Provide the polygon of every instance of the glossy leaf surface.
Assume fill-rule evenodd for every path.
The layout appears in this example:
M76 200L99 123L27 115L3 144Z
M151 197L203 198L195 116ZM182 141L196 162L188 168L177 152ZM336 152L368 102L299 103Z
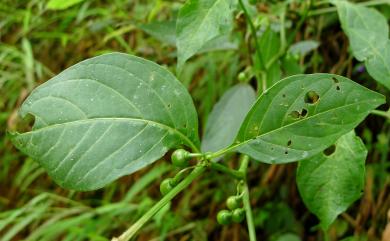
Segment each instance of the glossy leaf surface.
M311 212L315 214L321 221L321 226L326 230L339 214L343 212L355 201L360 198L364 186L365 168L365 160L367 155L367 151L361 139L354 134L354 132L350 132L339 139L335 144L336 148L333 154L328 155L321 153L310 158L300 162L297 171L297 184L302 198L305 204Z
M178 69L181 69L182 65L192 56L198 52L207 42L215 38L228 33L232 27L232 13L234 0L188 0L180 10L179 13L176 26L176 32L178 55Z
M312 74L291 76L280 81L263 93L251 109L241 127L235 143L230 149L237 149L241 152L247 154L257 160L267 163L282 163L296 161L315 155L336 141L340 137L354 128L374 109L385 101L384 96L368 89L344 77L330 74Z
M197 133L197 115L191 98L187 91L176 78L165 69L154 63L131 55L113 53L89 59L72 66L34 90L21 107L21 115L24 116L29 113L35 116L35 124L32 131L21 134L13 133L13 144L39 162L56 182L64 187L79 190L90 190L100 188L121 176L132 173L162 157L171 148L182 144L196 149L199 145Z
M256 99L256 95L255 92L251 86L244 84L238 84L227 91L216 104L210 114L206 124L206 129L204 137L202 141L202 146L201 150L204 152L210 151L214 152L227 147L232 144L247 113Z

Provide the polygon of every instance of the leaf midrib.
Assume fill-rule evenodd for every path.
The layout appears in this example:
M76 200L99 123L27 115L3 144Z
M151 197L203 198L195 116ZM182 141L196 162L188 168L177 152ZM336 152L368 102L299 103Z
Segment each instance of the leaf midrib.
M363 103L372 102L377 102L374 100L379 100L377 99L373 100L363 101L356 102L346 105L338 107L331 109L325 111L308 117L289 124L270 131L259 135L254 138L251 138L249 139L234 145L232 145L225 150L232 150L237 148L253 140L255 140L269 134L280 130L304 121L308 121L307 120L312 118L317 117L326 113L339 109L348 107L359 104Z
M144 119L135 118L127 117L101 117L99 118L92 118L80 120L66 122L62 123L52 124L53 125L43 127L39 129L23 133L20 135L24 135L36 133L47 130L53 128L59 127L71 124L86 123L93 121L116 121L114 120L123 121L134 121L143 122L158 126L163 129L165 129L169 131L171 131L177 135L182 139L187 142L187 143L194 151L199 152L198 148L188 137L178 130L171 127L162 123L157 122L155 121Z

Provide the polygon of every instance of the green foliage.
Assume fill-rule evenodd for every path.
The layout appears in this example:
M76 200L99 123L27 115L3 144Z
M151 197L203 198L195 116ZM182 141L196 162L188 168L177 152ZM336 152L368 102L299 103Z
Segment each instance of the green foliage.
M386 221L388 179L389 127L390 110L373 110L384 101L384 97L361 86L369 87L386 95L390 80L388 25L389 10L384 1L333 1L335 8L327 1L261 1L235 0L139 1L56 1L17 1L5 0L0 2L0 61L0 240L107 240L131 223L135 224L118 240L177 240L184 236L192 240L213 239L221 234L256 241L256 236L268 240L340 240L355 232L355 239L379 240ZM300 161L296 180L303 200L309 211L320 219L323 230L318 229L297 195L294 166L269 165L249 160L254 158L267 163ZM223 229L212 222L216 210L224 207L221 223L230 224L242 221L245 215L248 228L243 225ZM382 85L376 86L358 63L348 55L348 45L355 57L364 62L368 73ZM63 187L84 190L102 189L90 192L67 191L47 180L46 172ZM6 130L19 130L22 134L10 132L13 141L28 157L17 151L5 136ZM126 52L152 61L122 54L103 55L92 59L87 58L115 51ZM349 46L338 26L336 9L349 40ZM348 209L361 193L366 177L365 198ZM88 59L55 76L61 69L83 59ZM198 139L198 115L203 136L201 143ZM339 75L320 74L291 76L297 74L329 72ZM364 140L367 150L352 130L359 124L355 131ZM142 232L137 232L149 219L152 223ZM176 149L169 164L166 152ZM177 79L166 68L173 72L178 59ZM25 119L16 118L20 106ZM269 88L256 102L255 93L260 93ZM226 193L236 192L238 196L225 198ZM38 84L54 76L51 80L33 90ZM137 88L144 80L151 85ZM341 212L348 212L333 222ZM120 96L107 89L109 85ZM364 161L368 160L364 177ZM258 133L252 133L258 123ZM76 183L86 177L86 183ZM353 82L338 75L348 76ZM86 112L85 118L78 109ZM160 179L166 175L174 178ZM362 121L371 112L369 119ZM188 62L195 55L200 55Z
M188 0L180 10L179 13L176 26L177 45L178 57L178 69L181 70L185 62L196 53L210 41L227 33L232 29L232 12L234 8L234 0Z
M347 1L332 1L337 7L340 20L343 29L349 38L353 55L360 61L365 61L367 69L371 76L380 83L389 89L390 89L390 56L389 29L387 21L384 16L374 9L354 4Z
M214 106L208 118L206 125L205 133L202 139L201 149L203 152L212 151L217 151L227 147L232 144L247 113L254 102L255 102L256 96L255 92L251 86L244 84L239 84L229 89Z
M86 0L50 0L47 4L47 8L53 10L63 10L73 6Z
M176 21L161 21L159 22L155 21L157 22L152 22L147 24L143 24L139 26L142 30L164 43L174 46L176 45Z
M114 53L93 58L82 62L66 70L35 90L24 103L21 109L22 116L32 113L35 117L35 124L31 132L13 135L13 143L24 152L30 155L42 165L60 186L77 190L90 190L100 188L121 176L132 173L162 157L169 149L184 144L196 150L199 144L197 133L197 115L190 96L176 78L163 68L149 61L129 55Z
M298 55L303 56L316 49L320 45L317 41L309 40L304 40L306 41L301 41L291 45L289 49L289 52L294 55Z
M311 75L300 75L292 76L282 80L262 94L247 115L237 137L237 142L230 147L250 156L257 160L267 163L283 163L301 160L317 154L336 141L339 137L355 128L367 115L369 111L384 103L384 96L363 87L344 77L330 74L313 74ZM320 97L314 102L306 101L306 95L313 91Z
M354 132L350 132L339 139L335 144L335 149L331 149L327 152L321 153L300 162L297 171L297 184L302 198L308 209L316 215L321 221L321 225L323 229L328 229L339 214L343 212L354 202L360 198L364 187L365 169L365 160L367 155L367 151L361 139L354 134Z

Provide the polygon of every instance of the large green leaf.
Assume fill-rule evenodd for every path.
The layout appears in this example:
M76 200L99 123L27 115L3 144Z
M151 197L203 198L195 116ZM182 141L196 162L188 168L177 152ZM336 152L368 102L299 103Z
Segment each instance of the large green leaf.
M229 89L226 93L225 93L214 107L207 120L205 133L202 142L202 146L201 150L204 152L210 151L214 152L227 147L232 144L247 113L254 102L255 102L256 96L255 92L251 86L244 84L239 84Z
M154 63L131 55L113 53L92 58L72 66L33 91L21 107L21 115L25 116L28 112L35 116L35 124L32 131L23 134L13 133L13 142L17 147L35 159L44 167L57 183L64 187L79 190L90 190L100 188L119 177L136 171L163 156L170 148L183 144L197 150L199 145L197 130L198 125L196 112L191 98L187 91L176 78L165 69Z
M314 213L321 221L321 226L326 230L340 213L344 212L353 202L360 198L364 185L365 167L364 167L367 151L361 139L354 134L354 132L350 132L339 139L336 143L334 152L327 155L323 153L316 155L309 159L300 161L297 172L297 184L301 195L304 202L310 211Z
M347 1L333 1L337 8L341 24L344 31L348 36L354 56L360 61L363 61L385 46L388 40L389 30L386 18L374 9L351 3Z
M344 1L332 1L337 7L340 20L343 29L349 39L353 54L359 61L365 61L368 73L377 81L389 89L390 89L390 42L388 38L389 32L388 24L386 18L374 9L351 3Z
M278 82L264 93L260 97L251 109L241 127L235 143L230 149L237 149L241 152L249 155L262 162L271 163L282 163L295 161L307 158L316 154L335 142L339 137L355 128L370 112L385 101L384 96L368 89L344 77L330 74L312 74L308 75L297 75L286 78Z
M180 10L178 15L176 27L176 32L178 55L178 69L180 70L185 62L192 56L198 52L209 41L215 38L228 33L232 27L232 13L235 0L188 0Z

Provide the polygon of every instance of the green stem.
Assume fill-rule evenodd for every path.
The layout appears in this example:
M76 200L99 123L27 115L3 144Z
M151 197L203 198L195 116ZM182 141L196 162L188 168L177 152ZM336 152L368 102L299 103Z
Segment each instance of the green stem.
M388 119L390 119L390 108L388 111L374 110L373 110L369 113L376 115L387 118Z
M241 7L247 20L250 27L252 34L253 39L254 37L255 47L257 52L257 56L260 64L261 65L261 69L263 69L265 65L264 64L261 54L259 45L256 32L256 29L246 8L242 1L243 0L239 0L240 7Z
M309 14L310 10L312 6L312 0L310 0L309 3L308 7L306 8L297 25L298 26L294 28L293 32L290 36L287 41L287 45L285 46L290 46L294 40L297 34L297 33L301 28Z
M260 66L260 71L256 71L255 74L257 80L258 86L262 86L262 90L265 91L266 89L266 77L265 75L261 73L264 72L265 68L265 64L262 58L256 32L256 29L246 8L242 1L243 0L239 0L239 2L240 6L243 11L248 23L251 30L252 36L254 40L256 52L256 55L258 59Z
M243 205L246 213L247 227L248 227L249 239L251 241L256 241L256 236L255 227L253 219L253 215L250 202L249 190L247 182L245 177L244 181L244 182ZM248 166L249 162L249 156L245 155L242 155L241 160L239 171L246 174L244 175L246 176Z
M200 164L182 181L150 209L127 230L123 234L117 238L113 238L112 241L127 241L134 237L137 232L160 210L179 193L188 186L207 169L207 165Z
M267 71L278 59L279 59L285 54L286 50L286 43L285 24L285 12L282 12L280 16L280 41L281 45L278 54L271 58L269 62L267 63L265 67Z
M244 179L245 175L243 172L231 169L221 164L213 162L210 162L210 166L212 170L213 169L221 172L226 173L237 179L241 180Z

